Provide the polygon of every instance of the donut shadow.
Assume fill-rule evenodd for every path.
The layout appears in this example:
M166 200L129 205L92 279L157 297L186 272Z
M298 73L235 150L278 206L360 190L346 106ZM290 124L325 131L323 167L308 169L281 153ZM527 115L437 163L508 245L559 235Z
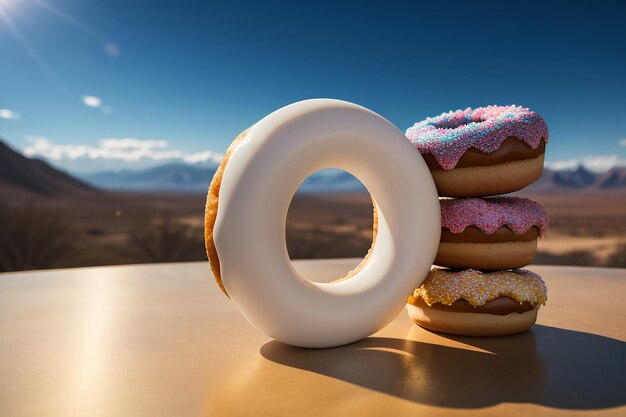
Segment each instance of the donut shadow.
M531 403L561 409L598 409L620 406L626 404L626 342L593 334L540 325L535 325L532 330L511 336L495 338L475 338L440 335L480 350L470 350L411 340L377 337L371 337L353 344L331 349L306 349L293 347L276 341L270 342L261 347L260 352L263 357L275 363L327 376L366 388L418 403L455 408L480 408L506 402L517 403Z

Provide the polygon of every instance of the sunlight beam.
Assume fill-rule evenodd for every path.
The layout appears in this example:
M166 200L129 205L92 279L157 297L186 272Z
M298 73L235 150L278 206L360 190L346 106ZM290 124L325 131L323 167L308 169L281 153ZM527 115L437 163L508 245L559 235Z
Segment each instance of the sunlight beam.
M13 22L4 7L0 7L0 18L5 22L7 27L13 34L22 46L29 57L52 82L65 93L69 95L69 91L65 85L56 75L38 52L31 44L29 40L25 37ZM4 0L0 0L0 6Z
M103 43L107 43L108 41L105 37L93 29L89 27L78 21L69 15L63 12L50 4L44 0L30 0L45 10L55 15L59 18L63 20L86 34L98 40Z
M102 43L105 53L111 57L117 57L120 53L119 47L113 42L112 42L100 33L88 26L84 24L68 14L49 4L46 0L30 0L43 9L69 24L84 33Z

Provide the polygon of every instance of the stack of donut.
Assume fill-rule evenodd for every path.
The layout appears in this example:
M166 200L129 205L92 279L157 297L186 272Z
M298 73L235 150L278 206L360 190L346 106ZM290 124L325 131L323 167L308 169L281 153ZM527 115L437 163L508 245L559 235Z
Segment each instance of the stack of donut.
M422 154L433 176L441 201L441 237L434 267L422 285L408 298L407 309L413 321L424 328L459 335L482 336L513 334L527 329L535 323L539 308L547 300L547 289L540 276L522 268L532 262L537 246L537 239L545 236L548 223L547 214L541 205L529 199L496 196L522 189L538 179L542 174L548 132L546 123L539 115L526 108L514 106L489 106L446 113L417 123L406 131L406 135Z

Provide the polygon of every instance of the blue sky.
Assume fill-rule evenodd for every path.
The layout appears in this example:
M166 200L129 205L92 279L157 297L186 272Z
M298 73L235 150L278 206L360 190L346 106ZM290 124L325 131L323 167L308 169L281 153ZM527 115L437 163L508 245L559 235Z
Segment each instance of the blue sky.
M596 170L626 162L626 7L619 2L412 2L241 2L46 0L0 0L0 137L29 154L47 157L56 165L76 171L141 167L176 160L214 163L238 133L268 113L293 101L320 96L350 100L379 112L403 130L422 119L449 110L493 104L517 104L532 108L546 118L551 133L547 159L559 167L583 161Z

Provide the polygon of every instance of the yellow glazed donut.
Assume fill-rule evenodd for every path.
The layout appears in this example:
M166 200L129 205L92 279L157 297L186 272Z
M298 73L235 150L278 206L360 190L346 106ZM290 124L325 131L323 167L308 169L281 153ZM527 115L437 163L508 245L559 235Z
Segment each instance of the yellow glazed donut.
M430 330L453 334L471 336L492 336L514 334L528 329L535 323L540 306L545 304L547 299L547 288L540 276L530 271L521 269L485 273L471 269L461 271L438 268L434 268L421 286L414 291L407 301L407 310L412 320L420 326Z
M205 217L205 235L208 255L218 284L256 328L271 337L288 344L306 347L328 347L351 343L372 334L393 320L405 305L405 296L424 280L436 255L441 230L439 202L433 180L422 157L400 131L384 118L360 106L339 100L316 99L294 103L267 116L238 137L228 151L210 186ZM374 199L377 222L376 243L362 263L347 278L331 283L314 283L299 275L292 266L286 247L285 230L286 217L290 202L299 185L311 174L323 168L339 168L350 172L364 184Z

